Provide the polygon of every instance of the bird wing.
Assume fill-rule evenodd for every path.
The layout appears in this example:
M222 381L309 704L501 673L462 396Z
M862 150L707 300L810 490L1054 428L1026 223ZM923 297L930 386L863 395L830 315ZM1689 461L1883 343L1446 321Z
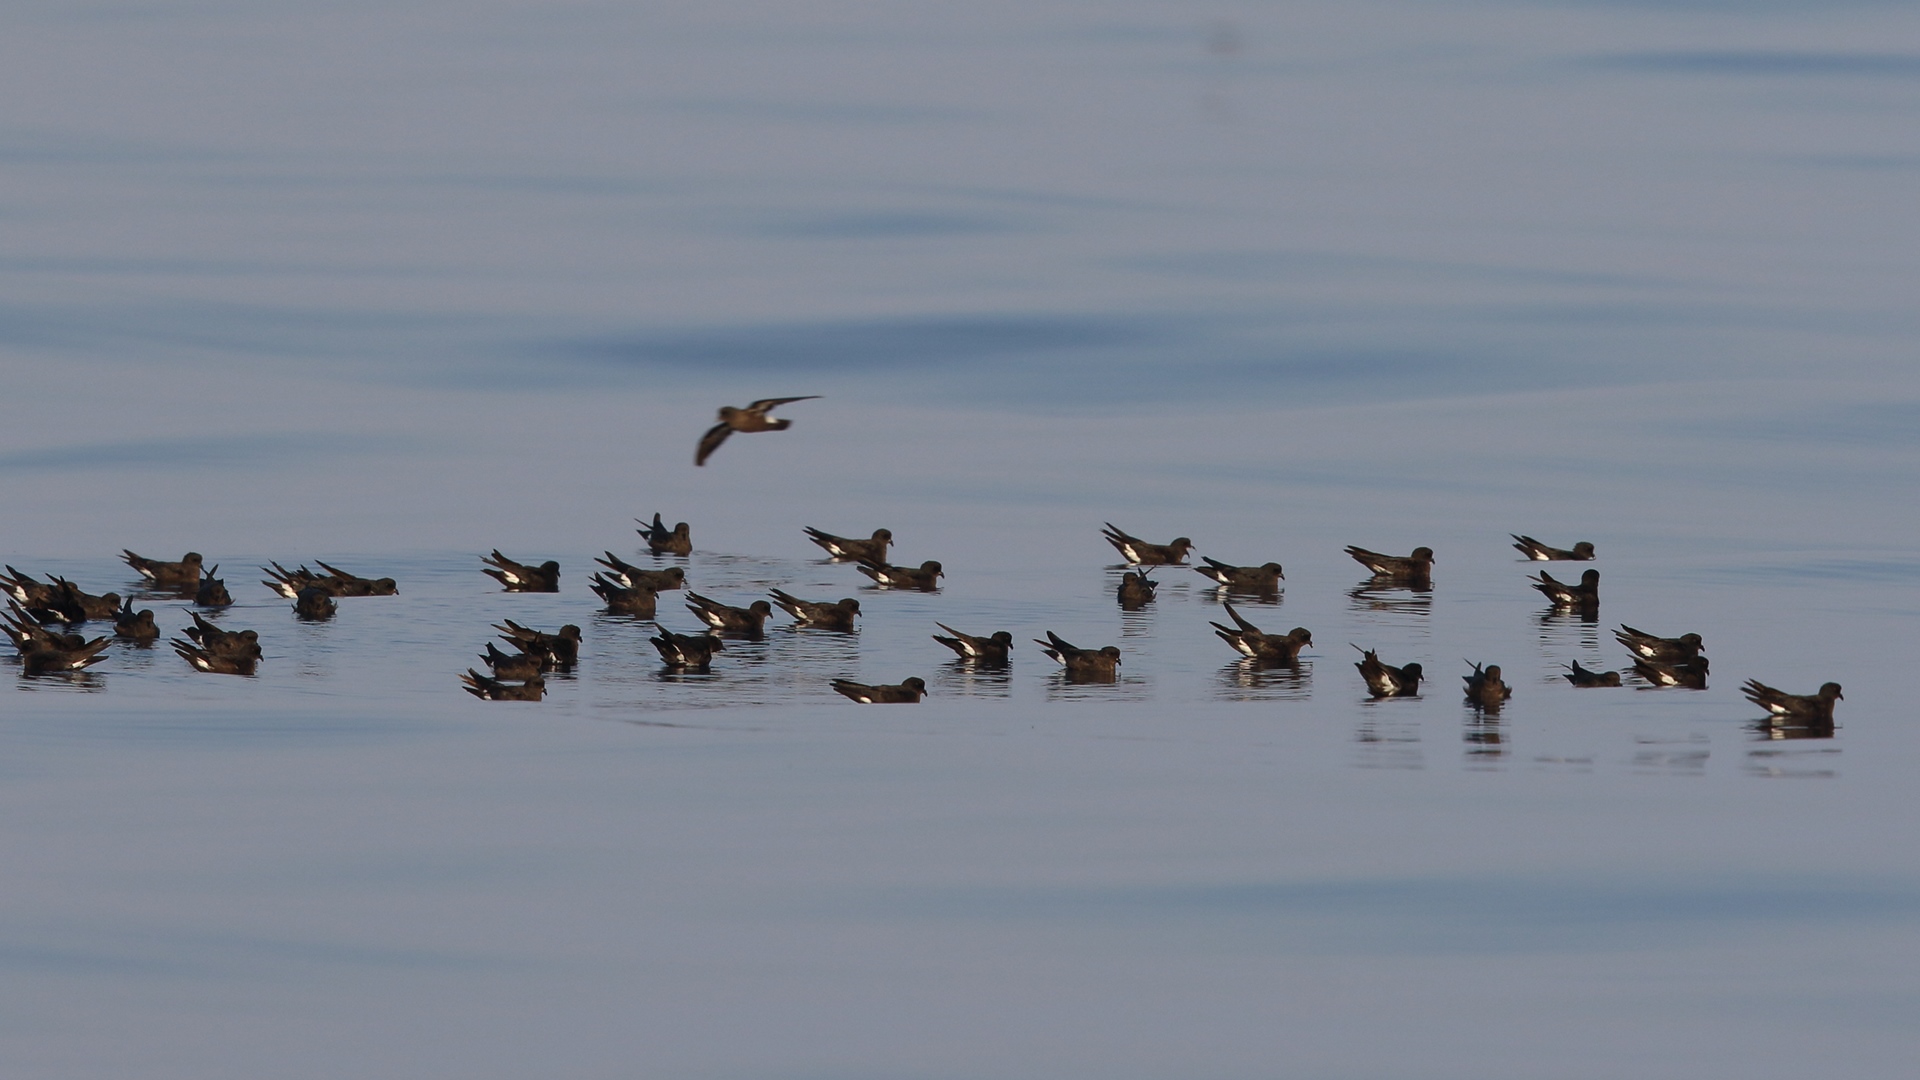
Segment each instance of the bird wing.
M703 465L705 461L732 433L732 427L726 423L720 423L709 429L701 438L698 445L695 462L696 466Z
M799 396L756 400L749 405L746 411L757 413L764 413L780 405L799 401L819 398L822 395L806 395Z
M1225 611L1233 620L1242 632L1250 631L1258 633L1259 628L1243 617L1229 604L1222 604Z

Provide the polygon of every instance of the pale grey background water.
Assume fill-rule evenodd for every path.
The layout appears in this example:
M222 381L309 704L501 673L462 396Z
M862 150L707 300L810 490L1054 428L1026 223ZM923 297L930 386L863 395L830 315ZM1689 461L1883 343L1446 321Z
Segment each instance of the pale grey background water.
M1914 373L1920 14L1886 3L441 4L15 3L0 14L0 556L101 590L125 584L115 551L216 559L269 648L257 681L195 677L166 652L119 651L90 685L18 681L1 694L1 1061L10 1075L1748 1077L1909 1073L1919 882L1906 791L1917 749L1904 675L1916 628L1920 377ZM586 560L654 511L695 523L695 585L736 601L775 581L838 597L863 579L816 562L798 527L896 530L902 560L941 559L952 576L939 596L873 595L857 642L776 633L702 683L661 682L635 625L591 617ZM1303 677L1244 681L1205 625L1221 612L1184 570L1145 617L1118 615L1103 521L1233 561L1286 563L1285 601L1246 609L1261 626L1315 630ZM1603 632L1541 617L1504 533L1600 546L1604 621L1706 634L1716 676L1705 693L1556 686L1559 663L1623 663ZM452 682L499 617L587 626L588 659L541 707L472 704ZM1064 689L1029 648L1004 684L964 678L925 637L933 620L1127 649L1122 686ZM248 568L318 557L402 579L402 597L350 602L332 625L299 627ZM1764 741L1733 687L1750 675L1795 690L1845 683L1838 739ZM1356 604L1344 544L1441 553L1429 612ZM737 438L696 472L691 445L718 403L802 392L786 434ZM1435 688L1418 702L1364 703L1346 642L1426 664ZM492 547L566 563L560 597L491 594L472 556ZM1506 664L1519 690L1496 729L1475 721L1454 696L1461 656ZM821 679L914 674L936 691L917 711L831 702Z

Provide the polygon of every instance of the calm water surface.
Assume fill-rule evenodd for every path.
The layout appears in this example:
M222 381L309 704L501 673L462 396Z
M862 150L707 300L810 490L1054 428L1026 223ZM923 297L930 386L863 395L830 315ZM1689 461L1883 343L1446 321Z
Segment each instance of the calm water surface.
M100 590L132 588L116 551L216 561L267 651L257 679L197 676L166 648L120 648L87 678L0 685L0 1069L15 1076L1364 1077L1907 1077L1914 1059L1920 887L1908 792L1920 744L1905 675L1920 627L1920 375L1914 370L1920 15L1881 3L854 4L211 3L16 3L0 16L0 561ZM603 616L585 586L594 553L633 554L632 517L693 523L692 585L717 599L860 597L856 635L773 628L694 678L663 673L640 621ZM1169 567L1150 610L1123 615L1102 521L1233 563L1283 562L1285 590L1235 607L1264 629L1314 632L1297 670L1250 671L1212 633L1222 599L1193 571ZM585 628L584 660L538 706L475 703L457 685L501 619ZM1617 623L1707 638L1709 690L1571 689L1563 665L1625 668ZM1505 534L1597 544L1604 599L1597 624L1548 612ZM400 597L347 600L333 622L301 625L252 568L317 559L400 581ZM852 535L890 526L900 562L946 565L938 594L880 591L805 543L804 524ZM1736 689L1749 676L1792 690L1847 686L1833 738L1774 738ZM806 392L786 433L737 437L697 471L691 449L718 403ZM1367 593L1343 545L1438 552L1432 593ZM1068 686L1029 640L1047 632L1125 653L1117 685ZM476 559L491 548L564 564L560 595L502 595ZM1369 702L1349 642L1428 670L1421 698ZM929 639L937 621L1021 643L1006 673L969 670ZM916 676L933 692L911 710L853 707L827 681ZM1457 690L1468 660L1502 664L1516 696L1496 718L1468 710ZM660 623L695 627L668 592Z

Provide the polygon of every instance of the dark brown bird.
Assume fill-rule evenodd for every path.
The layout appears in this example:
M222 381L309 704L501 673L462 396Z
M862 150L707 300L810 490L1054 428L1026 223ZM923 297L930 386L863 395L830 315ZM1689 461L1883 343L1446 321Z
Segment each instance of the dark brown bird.
M316 564L326 571L328 576L325 580L314 583L327 588L335 597L383 596L398 595L397 584L392 577L370 578L357 576L316 559Z
M1774 718L1793 722L1805 726L1830 726L1834 723L1833 714L1836 701L1843 700L1842 688L1839 683L1827 682L1813 695L1798 695L1790 694L1750 679L1744 684L1742 691L1749 701L1765 709Z
M115 613L115 636L121 638L137 642L150 643L158 639L160 635L152 610L134 611L132 599L128 598L121 609Z
M1202 561L1207 565L1194 568L1197 572L1212 579L1231 592L1239 592L1265 594L1276 592L1284 574L1280 563L1269 562L1258 567L1236 566L1203 556Z
M510 619L494 626L505 640L529 654L545 654L561 669L571 669L578 661L583 632L576 624L565 624L555 633L546 633L523 626Z
M856 568L882 587L916 589L922 591L934 591L938 589L938 579L944 574L940 562L928 560L916 568L862 562Z
M1434 559L1432 549L1423 546L1415 549L1406 557L1388 555L1355 546L1347 546L1346 553L1367 568L1377 581L1422 586L1429 582Z
M463 689L478 698L491 701L538 701L543 699L545 690L544 678L536 674L519 683L511 683L481 675L470 668L461 678Z
M1623 624L1613 636L1630 652L1639 658L1670 663L1689 663L1702 657L1703 641L1698 633L1688 633L1676 638L1662 638Z
M338 605L333 595L328 589L318 586L309 586L302 589L295 595L294 610L299 618L311 621L318 621L332 618L337 611Z
M935 623L952 636L932 635L933 639L956 652L961 658L985 665L1005 665L1009 663L1013 638L1009 632L999 631L988 637L982 637L964 634L942 623Z
M1211 622L1217 635L1236 651L1262 665L1277 666L1297 666L1300 650L1312 644L1311 632L1303 627L1297 627L1285 635L1268 635L1241 615L1228 603L1221 605L1234 623L1233 627Z
M258 660L263 656L256 631L250 630L228 631L205 619L196 612L189 611L194 625L185 630L185 634L196 643L198 647L217 657Z
M22 673L29 676L78 672L105 660L104 651L111 643L111 639L103 636L82 643L75 649L40 643L21 653Z
M1596 569L1585 570L1580 583L1575 585L1557 580L1543 570L1538 572L1532 586L1549 599L1555 608L1567 610L1597 611L1599 604L1598 584L1600 576Z
M725 634L758 638L763 635L765 622L771 616L772 606L767 600L755 600L747 607L730 606L690 591L687 595L687 608L714 631Z
M596 558L595 562L613 572L611 577L627 588L649 587L656 591L674 591L685 587L686 575L685 570L677 565L661 570L649 570L627 563L610 551L605 553L605 558Z
M260 583L284 598L293 600L303 588L316 587L325 588L326 576L315 573L303 565L296 570L288 570L276 561L270 561L270 566L259 568L269 576Z
M591 590L602 599L609 614L633 616L644 619L653 619L657 612L657 591L650 586L642 584L636 587L625 587L618 582L600 573L595 573L589 583Z
M197 606L212 608L221 608L231 606L234 602L222 579L212 576L219 570L217 565L211 570L207 571L207 575L197 583L194 602Z
M113 618L118 612L120 599L117 592L96 596L85 592L64 577L52 576L50 591L38 594L43 598L38 602L25 605L30 614L41 622L60 622L75 625L91 620Z
M1585 669L1575 660L1569 663L1569 671L1562 674L1573 686L1586 688L1597 687L1618 687L1622 685L1621 677L1618 671L1600 671Z
M1356 645L1352 645L1363 654L1363 660L1355 664L1367 686L1372 697L1417 696L1419 684L1423 677L1423 667L1416 662L1397 667L1385 664L1378 659L1376 651L1362 649Z
M868 685L845 679L834 679L830 685L836 692L858 703L918 703L927 692L924 681L917 677L911 677L896 685Z
M1154 601L1158 582L1152 579L1147 571L1126 571L1117 590L1117 595L1120 607L1126 611L1137 611Z
M1035 639L1047 655L1062 664L1066 679L1070 682L1111 683L1117 681L1117 667L1122 663L1120 649L1110 645L1097 650L1077 648L1048 630L1046 640Z
M50 602L57 590L53 584L42 582L8 565L5 576L0 576L0 588L20 604L29 609L44 607Z
M1533 561L1589 561L1595 558L1594 544L1584 541L1576 543L1571 550L1561 549L1551 547L1529 536L1517 534L1510 534L1515 541L1513 546Z
M1501 668L1497 665L1483 666L1473 662L1473 671L1463 677L1467 701L1476 707L1490 709L1497 708L1512 696L1512 689L1501 680Z
M803 528L810 541L824 549L835 560L856 560L884 565L888 546L892 543L892 533L886 528L875 529L870 539L845 538L810 527Z
M0 627L12 642L22 657L36 651L49 650L58 653L70 653L84 649L89 642L78 634L57 632L48 629L41 625L15 601L8 600L9 611Z
M845 598L833 603L802 600L777 588L769 591L774 603L796 619L795 625L847 632L854 630L854 620L861 610L858 599Z
M1131 535L1109 523L1104 523L1103 536L1122 556L1131 565L1184 565L1188 554L1194 543L1187 537L1179 537L1165 545L1152 544Z
M315 573L303 565L291 572L276 562L272 562L270 567L260 567L270 578L261 583L286 598L293 599L303 588L320 588L337 597L384 596L397 594L397 586L393 578L369 579L352 574L322 562L317 563L326 573Z
M497 648L492 642L488 642L481 658L492 671L495 678L522 681L541 675L554 668L551 656L544 652L533 654L523 652L507 653Z
M664 630L660 636L649 639L668 666L703 671L708 670L713 652L724 651L725 647L721 638L710 634L686 635Z
M1675 687L1702 690L1707 689L1706 677L1709 669L1708 657L1697 656L1689 661L1672 661L1635 657L1633 661L1634 671L1642 678L1657 687Z
M253 656L238 656L218 655L202 647L180 639L171 639L170 644L178 654L197 670L208 673L253 676L259 660Z
M704 465L707 458L734 432L748 433L785 430L792 425L789 419L771 419L766 413L781 405L804 400L817 399L819 395L800 396L757 400L743 409L726 406L721 407L717 414L718 423L707 431L699 441L695 461L696 466Z
M144 578L157 586L190 589L195 588L199 582L204 559L198 552L187 552L179 562L169 562L147 559L129 550L123 550L123 559Z
M523 592L559 592L560 567L557 561L549 560L537 567L528 566L504 556L498 549L494 549L491 556L481 556L483 563L489 564L482 572L498 580L506 591Z
M642 526L637 531L648 546L650 553L657 555L687 556L691 554L690 528L687 522L679 522L670 530L666 528L661 515L657 511L650 525L641 519L634 519Z

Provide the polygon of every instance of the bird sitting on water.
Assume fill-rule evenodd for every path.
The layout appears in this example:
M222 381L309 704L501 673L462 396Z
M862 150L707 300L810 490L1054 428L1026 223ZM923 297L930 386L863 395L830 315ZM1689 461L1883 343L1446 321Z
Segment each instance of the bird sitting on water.
M339 608L333 593L321 586L311 585L299 590L294 599L294 610L298 618L311 621L319 621L332 618Z
M0 591L4 591L20 604L29 609L45 607L52 599L57 591L56 585L40 581L8 565L4 576L0 576Z
M936 621L938 626L952 636L932 635L934 640L951 649L963 659L986 665L1004 665L1009 662L1012 636L1009 632L1000 631L986 637L965 634Z
M1356 645L1351 646L1363 653L1363 660L1355 665L1373 698L1417 695L1419 684L1423 677L1423 668L1417 661L1398 667L1383 663L1378 659L1376 651L1363 649Z
M647 545L651 554L664 555L687 556L691 554L690 528L687 522L679 522L671 529L666 528L661 514L656 512L650 524L641 519L634 519L641 527L636 530Z
M834 691L858 703L918 703L927 692L925 682L917 677L909 677L899 684L864 684L845 679L834 679L830 685Z
M1403 584L1424 587L1429 583L1435 554L1429 547L1417 547L1407 556L1393 556L1354 546L1347 546L1346 553L1367 568L1378 582Z
M480 699L494 701L539 701L543 699L545 690L544 678L536 674L519 683L511 683L481 675L470 668L461 678L463 689Z
M509 619L493 626L505 640L529 654L544 654L551 658L555 666L563 670L571 669L578 661L582 635L581 627L574 624L565 624L557 632L548 633L528 628Z
M1138 611L1155 600L1158 582L1152 579L1148 571L1130 571L1124 573L1117 591L1119 606L1126 611Z
M89 594L64 577L52 576L52 593L42 603L26 605L32 613L44 621L50 620L77 624L92 620L113 618L117 613L120 603L119 594L110 592L102 595Z
M1842 687L1836 682L1825 682L1814 695L1793 695L1750 679L1744 684L1742 691L1749 701L1767 710L1771 717L1808 726L1832 726L1835 701L1843 700Z
M524 652L508 653L501 650L491 642L487 642L485 653L480 654L482 660L491 670L495 678L510 680L526 680L552 670L554 666L551 656L543 651L537 654Z
M1153 544L1131 535L1109 523L1105 523L1102 535L1122 556L1131 565L1184 565L1188 554L1194 545L1190 538L1182 536L1164 545Z
M645 619L653 619L657 611L657 589L643 583L632 587L624 586L617 581L600 573L594 573L589 583L590 589L604 601L608 614L632 616Z
M917 568L863 562L856 567L859 571L874 580L879 586L887 588L905 588L923 591L935 591L938 587L938 579L944 575L940 562L928 560Z
M1115 646L1106 646L1096 650L1079 648L1062 639L1055 633L1048 631L1046 640L1034 639L1049 657L1062 664L1068 682L1086 682L1111 683L1117 680L1117 667L1122 663L1120 650Z
M710 666L712 653L725 650L723 639L711 634L687 635L663 630L662 634L649 640L659 653L666 664L672 667L706 671Z
M365 578L318 561L324 573L315 573L303 565L291 572L275 561L260 569L270 577L261 583L289 600L295 598L301 589L315 587L325 590L334 597L349 597L397 595L397 586L393 578Z
M105 660L104 651L112 642L111 638L103 636L71 646L63 640L60 644L41 642L21 652L22 674L29 676L78 672Z
M226 630L202 617L196 612L189 611L194 625L183 631L198 647L217 657L258 660L263 656L256 631L250 629L234 631Z
M521 563L505 556L497 548L490 555L481 557L486 566L483 572L501 583L506 591L521 592L559 592L560 564L554 560L549 560L536 567Z
M1474 670L1463 677L1467 701L1476 707L1490 709L1497 708L1512 696L1512 689L1501 680L1501 668L1497 665L1488 665L1483 668L1480 663L1471 662Z
M380 596L398 595L397 584L391 577L366 578L342 570L317 559L315 563L328 573L327 578L315 583L327 588L333 595L343 597Z
M1534 561L1589 561L1595 558L1594 545L1588 541L1577 542L1571 550L1555 548L1544 544L1533 537L1517 534L1510 534L1516 542L1512 546Z
M892 542L892 533L886 528L876 529L868 539L850 538L833 535L811 527L804 527L809 540L820 547L836 560L856 560L874 563L884 563L888 547Z
M1568 610L1597 611L1599 604L1598 584L1600 576L1597 570L1589 569L1583 572L1579 585L1567 583L1554 578L1544 570L1538 572L1531 586L1548 598L1556 609Z
M196 584L194 602L198 607L221 608L231 606L234 602L222 579L217 578L218 565L216 565Z
M772 606L767 600L756 600L746 607L731 606L690 591L687 595L687 608L714 631L726 634L758 638L763 635L765 622L771 616Z
M1269 594L1277 591L1284 576L1281 563L1269 562L1257 567L1236 566L1203 556L1202 561L1207 565L1194 568L1199 573L1212 579L1230 592Z
M786 430L793 423L787 419L772 419L766 414L780 405L804 400L817 399L819 395L798 396L756 400L743 409L724 405L717 412L718 423L707 431L700 440L696 452L695 465L701 467L713 452L735 432L751 433Z
M686 575L684 568L677 566L671 566L661 570L650 570L627 563L610 551L604 553L606 558L596 558L595 562L611 571L610 577L626 588L649 587L656 591L675 591L685 587Z
M135 612L132 599L128 598L124 601L121 609L115 613L115 636L132 641L150 643L158 639L160 635L153 612L148 608Z
M1618 687L1622 685L1620 673L1612 670L1604 671L1589 670L1581 666L1577 661L1569 662L1569 671L1562 674L1575 687Z
M858 599L844 598L834 603L803 600L776 588L769 591L774 603L796 620L794 625L847 632L854 630L854 621L861 611Z
M1237 652L1263 665L1292 666L1297 664L1301 649L1312 644L1311 632L1303 627L1297 627L1285 635L1268 635L1238 613L1231 603L1221 605L1236 625L1232 627L1210 622L1219 637Z
M85 648L89 643L78 634L57 632L47 629L16 601L8 600L8 612L0 623L0 627L13 642L17 650L23 657L36 650L48 649L60 652L74 652Z
M1706 677L1709 670L1709 660L1704 656L1696 656L1690 660L1660 660L1636 656L1632 661L1635 673L1652 685L1660 687L1675 687L1700 690L1707 689Z
M196 552L187 552L178 563L147 559L129 550L123 550L123 559L144 578L156 586L175 588L193 589L198 585L203 564L203 556Z
M9 600L9 614L1 625L20 654L22 673L29 676L78 672L105 660L104 651L112 642L112 638L104 636L88 640L71 633L57 633L41 626L15 601Z
M1618 642L1639 658L1670 663L1690 663L1696 660L1702 660L1703 640L1698 633L1688 633L1675 638L1662 638L1623 624L1614 634Z
M209 673L249 676L254 675L259 657L252 655L223 655L181 639L171 639L170 644L178 654L197 670Z

